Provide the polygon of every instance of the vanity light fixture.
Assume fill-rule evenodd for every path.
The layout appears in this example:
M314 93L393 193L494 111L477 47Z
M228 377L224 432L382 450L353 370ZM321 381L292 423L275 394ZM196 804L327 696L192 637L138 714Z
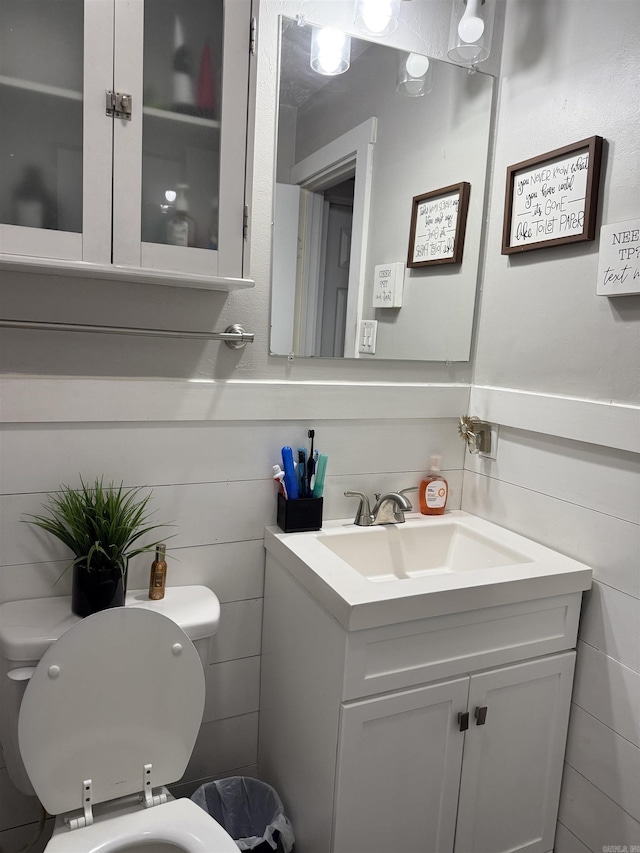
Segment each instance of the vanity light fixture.
M472 67L488 58L490 54L493 25L495 10L495 0L453 0L448 47L448 56L452 61Z
M409 97L420 97L433 90L434 64L427 56L411 53L400 59L397 82L397 92Z
M354 25L361 32L372 37L379 37L390 34L397 29L399 20L400 0L356 0L354 12Z
M333 28L320 28L314 27L312 31L310 65L315 72L327 76L333 76L341 74L347 71L350 65L351 37Z

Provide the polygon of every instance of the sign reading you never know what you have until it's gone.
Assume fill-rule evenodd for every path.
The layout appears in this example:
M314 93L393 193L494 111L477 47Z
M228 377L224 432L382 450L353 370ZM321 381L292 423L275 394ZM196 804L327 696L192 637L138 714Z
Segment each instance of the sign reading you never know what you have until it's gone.
M640 218L628 221L602 226L600 233L598 276L596 291L597 295L611 296L640 294Z
M502 254L510 254L540 248L594 239L603 139L595 136L509 167L507 173Z

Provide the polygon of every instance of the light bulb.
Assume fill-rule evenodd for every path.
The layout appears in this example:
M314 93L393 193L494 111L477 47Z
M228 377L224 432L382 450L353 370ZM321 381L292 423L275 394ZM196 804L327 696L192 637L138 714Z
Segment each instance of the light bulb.
M311 66L316 72L324 75L331 76L342 73L349 68L350 37L339 31L331 28L323 28L321 29L314 29L312 37Z
M391 12L390 3L383 0L373 0L373 2L368 2L363 9L363 20L368 30L373 33L380 33L384 31L388 25L391 17Z
M399 13L399 0L356 0L354 23L357 28L367 34L376 37L389 34L397 28Z
M466 43L471 43L475 42L482 37L484 30L484 22L481 17L477 14L478 10L479 0L467 0L465 11L458 25L458 33L462 41Z
M407 57L406 64L406 68L407 72L411 78L418 78L423 76L427 71L429 67L429 61L428 56L412 53Z
M177 193L173 190L166 190L165 193L165 198L169 203L173 203L177 197Z

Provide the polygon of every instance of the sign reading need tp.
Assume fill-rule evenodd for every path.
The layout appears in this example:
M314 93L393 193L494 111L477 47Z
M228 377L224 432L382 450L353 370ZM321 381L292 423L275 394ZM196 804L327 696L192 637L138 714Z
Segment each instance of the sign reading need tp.
M629 295L640 293L640 219L635 219L601 227L600 235L598 277L596 294L606 296Z
M404 282L404 265L401 261L388 264L376 265L374 271L373 301L372 302L373 308L397 308L402 306Z

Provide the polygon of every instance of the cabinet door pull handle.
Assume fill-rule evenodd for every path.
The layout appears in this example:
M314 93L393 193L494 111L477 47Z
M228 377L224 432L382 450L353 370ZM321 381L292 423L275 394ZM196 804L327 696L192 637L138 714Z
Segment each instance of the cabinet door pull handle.
M480 726L485 724L486 720L487 710L487 706L476 706L474 714L476 721L476 725Z
M458 715L459 731L466 731L469 727L469 712L459 712Z

